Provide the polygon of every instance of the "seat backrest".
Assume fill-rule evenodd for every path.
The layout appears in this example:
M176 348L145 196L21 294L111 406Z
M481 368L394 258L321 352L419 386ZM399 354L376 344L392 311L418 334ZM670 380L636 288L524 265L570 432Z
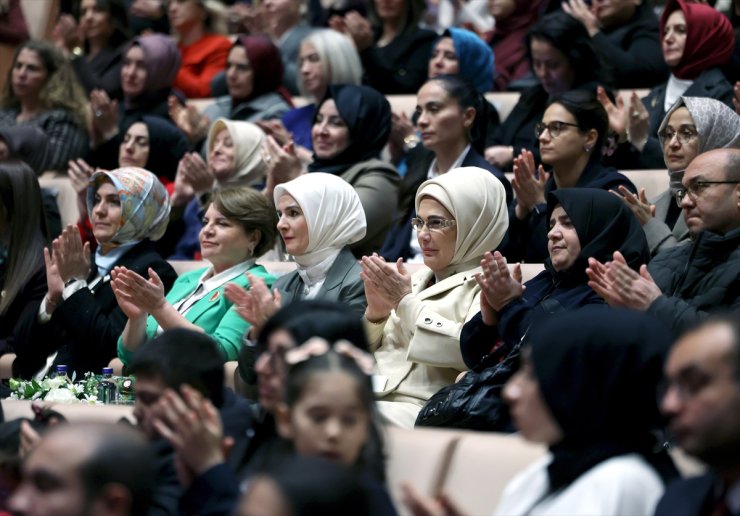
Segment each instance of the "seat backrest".
M403 429L395 427L387 427L385 432L387 461L386 465L387 485L394 504L401 514L409 514L402 502L401 484L408 481L421 492L428 496L436 495L442 485L451 458L460 435L459 432L435 429Z
M637 188L638 192L644 187L648 199L654 199L669 188L669 176L667 170L663 169L657 169L653 170L631 170L621 171Z
M489 432L484 433L463 432L452 456L442 489L446 493L457 503L465 514L491 514L496 507L505 487L512 478L531 464L545 455L546 450L543 446L530 443L518 436Z

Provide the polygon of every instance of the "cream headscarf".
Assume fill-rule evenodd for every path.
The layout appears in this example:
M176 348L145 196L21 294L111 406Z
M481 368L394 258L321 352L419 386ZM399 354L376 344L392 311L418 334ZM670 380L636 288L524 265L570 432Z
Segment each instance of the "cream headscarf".
M666 114L657 133L661 134L667 125L672 114L681 107L686 107L692 118L697 131L698 143L697 155L712 150L722 148L729 148L740 149L740 115L723 103L711 98L683 96L679 98ZM683 187L681 183L684 170L669 172L671 189L672 193Z
M266 135L257 125L250 122L228 120L220 117L210 128L206 144L207 153L210 154L211 149L217 135L224 129L228 130L234 144L235 162L235 171L233 175L218 186L251 185L263 182L267 173L267 167L262 158L261 147Z
M454 255L450 263L443 273L438 275L439 280L457 273L477 267L485 251L493 251L501 242L508 228L509 222L505 190L500 181L490 172L477 167L461 167L450 171L433 179L428 180L421 184L416 194L415 206L418 213L422 197L431 197L441 204L455 217L457 232Z
M367 226L364 212L358 195L352 186L341 178L327 173L313 172L277 186L274 190L274 201L276 206L282 194L288 194L297 202L303 212L307 224L309 245L303 255L294 257L295 261L304 268L317 264L333 254L337 254L343 247L359 241L365 236Z

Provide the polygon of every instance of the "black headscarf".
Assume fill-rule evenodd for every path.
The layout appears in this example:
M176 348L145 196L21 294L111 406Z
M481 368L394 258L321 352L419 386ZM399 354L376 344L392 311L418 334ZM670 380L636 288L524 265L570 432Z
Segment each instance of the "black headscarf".
M581 251L573 266L566 271L554 272L549 256L545 261L546 266L558 278L576 283L583 283L587 281L585 270L588 264L587 260L590 256L602 262L611 261L614 251L620 251L630 267L636 270L643 264L647 264L650 258L649 248L641 225L629 208L613 194L604 190L588 188L567 188L554 190L548 194L547 207L547 221L557 205L561 205L569 217L578 235L581 247Z
M132 123L143 122L147 127L149 134L149 143L150 151L145 168L159 177L174 181L179 161L189 149L188 141L182 132L171 122L161 117L144 115L140 117Z
M549 447L554 459L548 467L551 493L568 485L594 466L612 457L630 453L641 453L665 481L676 475L676 470L665 452L655 453L661 443L654 433L663 426L657 393L663 367L672 339L668 330L651 317L641 312L613 309L606 307L588 307L551 318L530 330L527 340L531 348L531 359L543 398L563 432L563 441Z
M358 163L379 157L389 138L391 126L391 111L390 104L382 94L371 88L365 86L345 85L330 85L326 95L317 108L313 120L314 124L321 106L327 99L333 99L337 107L338 113L349 129L350 142L348 147L333 158L325 159L318 158L314 152L314 161L309 167L309 172L320 171L337 175Z

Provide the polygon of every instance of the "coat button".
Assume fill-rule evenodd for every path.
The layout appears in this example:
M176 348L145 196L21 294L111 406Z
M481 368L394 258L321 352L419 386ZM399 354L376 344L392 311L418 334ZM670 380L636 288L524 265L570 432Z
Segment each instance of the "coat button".
M427 318L424 319L424 323L429 324L431 324L432 320L432 319L427 317Z
M406 74L407 73L405 69L401 68L396 72L401 76L405 76Z

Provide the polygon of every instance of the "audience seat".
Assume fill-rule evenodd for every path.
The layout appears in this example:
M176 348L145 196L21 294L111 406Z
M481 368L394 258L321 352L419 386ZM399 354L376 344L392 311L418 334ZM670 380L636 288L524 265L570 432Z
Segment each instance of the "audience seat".
M663 169L657 169L653 170L626 170L621 172L631 180L640 192L640 188L644 188L648 199L653 199L665 191L669 188L669 176L667 170Z

